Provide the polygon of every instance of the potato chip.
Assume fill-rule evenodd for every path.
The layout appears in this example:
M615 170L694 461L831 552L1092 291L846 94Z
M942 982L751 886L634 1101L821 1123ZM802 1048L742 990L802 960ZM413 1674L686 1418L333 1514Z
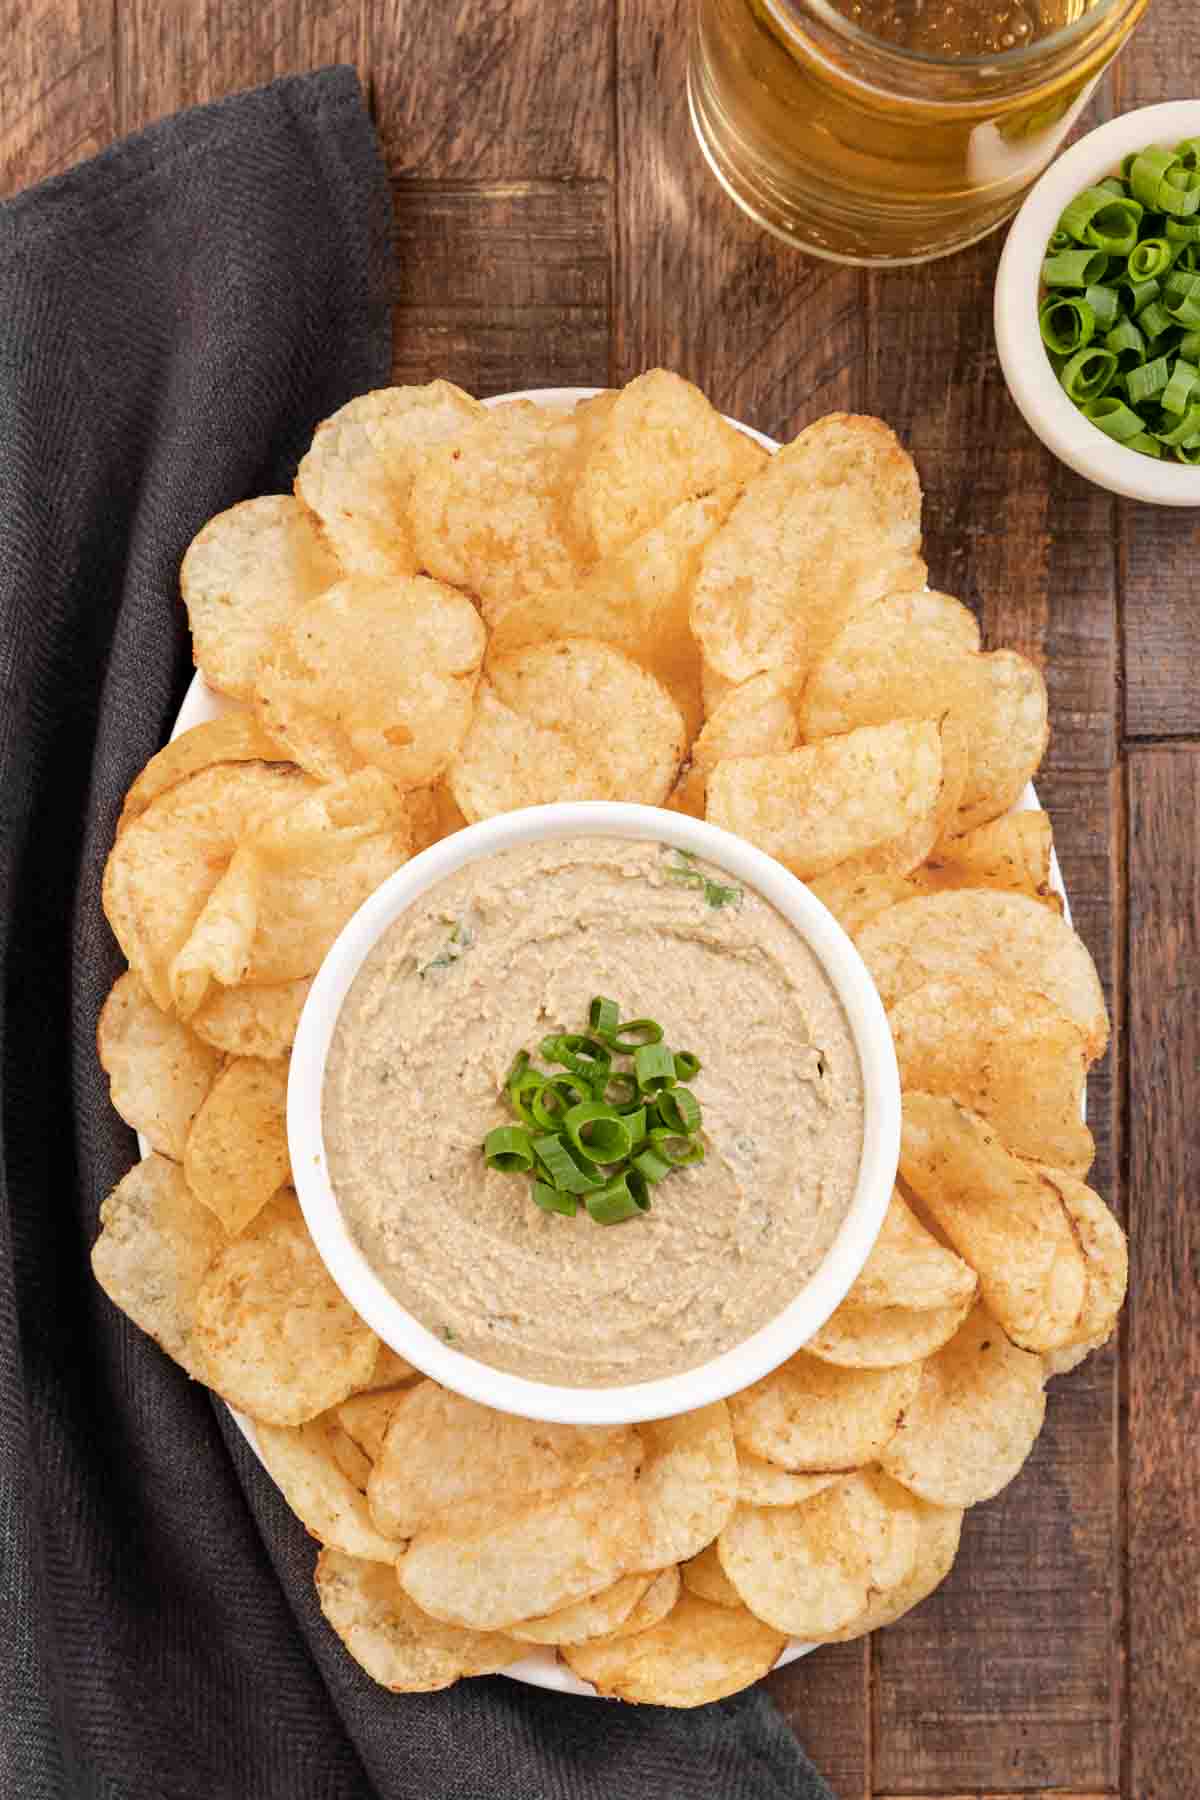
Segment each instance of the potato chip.
M913 1496L919 1531L915 1564L905 1579L895 1585L872 1591L864 1610L845 1626L827 1634L827 1641L840 1642L848 1641L895 1622L932 1593L950 1571L959 1546L963 1513L961 1509L930 1505Z
M408 1537L447 1514L454 1515L463 1504L501 1493L512 1501L623 1474L632 1479L642 1461L642 1446L632 1427L582 1427L541 1422L495 1411L424 1380L399 1397L369 1484L368 1498L376 1525L389 1536ZM555 1608L534 1605L512 1618L526 1618ZM629 1565L629 1569L651 1567L648 1561Z
M882 1370L842 1369L800 1352L765 1377L730 1398L727 1403L737 1445L770 1462L797 1472L849 1471L875 1460L894 1434L898 1422L917 1387L921 1370L913 1365Z
M743 1604L739 1594L727 1577L720 1563L715 1542L710 1544L701 1552L679 1568L684 1588L715 1605L738 1608Z
M551 418L547 426L508 409L474 423L451 443L436 447L423 458L413 485L410 516L419 565L436 578L475 596L490 627L510 608L545 590L570 588L581 571L582 561L567 541L554 495L566 449L574 440L578 427L568 420Z
M746 1688L771 1670L786 1643L786 1637L744 1610L717 1606L685 1591L667 1617L651 1628L634 1634L562 1649L563 1660L578 1677L592 1684L601 1695L637 1703L689 1708L719 1700Z
M989 1121L1009 1150L1083 1175L1094 1160L1094 1142L1080 1114L1087 1069L1084 1033L1048 999L1011 981L977 972L928 982L895 1004L889 1015L903 1089L948 1096Z
M790 668L800 680L849 618L883 594L921 587L926 569L920 558L920 487L913 464L890 430L876 419L834 413L808 427L755 477L727 521L703 551L692 600L691 623L707 663L738 684L765 670Z
M946 1097L910 1092L904 1095L900 1172L906 1184L979 1277L982 1300L1016 1345L1031 1350L1049 1350L1071 1342L1081 1316L1087 1284L1086 1268L1070 1212L1058 1188L1035 1168L1006 1150L985 1120Z
M701 660L701 690L705 720L712 718L718 708L735 689L738 684L731 681L714 668L702 655Z
M621 1626L650 1587L653 1577L645 1574L633 1574L622 1577L610 1587L541 1618L527 1620L509 1627L509 1634L520 1642L553 1646L579 1643L607 1635Z
M739 1484L738 1495L740 1503L753 1506L792 1506L811 1498L842 1479L839 1473L799 1474L779 1468L742 1448L738 1449Z
M802 879L824 874L849 861L902 874L927 854L937 833L937 810L944 780L940 728L934 720L908 720L853 732L844 737L774 755L738 757L721 762L709 773L706 814L710 821L743 836L784 863ZM919 839L911 836L915 828L925 828Z
M371 1467L370 1460L336 1419L336 1409L321 1416L328 1426L330 1453L336 1466L364 1500ZM280 1429L305 1429L301 1427Z
M353 1556L386 1564L393 1583L395 1562L401 1547L381 1535L371 1522L364 1496L339 1465L335 1437L341 1432L335 1416L324 1415L298 1427L280 1427L259 1422L256 1426L256 1443L264 1464L306 1530L324 1546Z
M134 1166L100 1207L101 1232L92 1249L91 1262L96 1279L111 1301L191 1375L205 1379L202 1359L197 1350L195 1331L197 1299L206 1270L224 1242L217 1220L193 1200L179 1165L153 1153Z
M638 1428L646 1450L639 1483L639 1494L645 1519L644 1545L637 1567L650 1570L686 1560L713 1540L733 1510L738 1494L737 1458L726 1403L720 1401L695 1411L659 1421L646 1422Z
M329 1548L318 1557L315 1582L322 1612L353 1658L375 1682L395 1692L421 1692L447 1688L461 1677L495 1673L525 1655L525 1647L502 1635L469 1631L429 1618L404 1594L392 1570Z
M854 1306L877 1308L937 1309L955 1306L974 1297L977 1285L976 1274L958 1255L937 1240L917 1218L899 1191L894 1189L880 1232L846 1299Z
M424 385L380 388L352 400L318 426L310 448L300 463L296 481L296 495L315 517L326 540L345 571L375 577L415 573L420 565L410 533L411 500L414 477L428 448L461 435L464 427L486 417L485 409L462 390L443 380Z
M743 485L768 462L768 453L721 417L697 387L668 371L654 369L629 382L605 407L580 416L580 436L560 476L569 529L585 560L614 556L654 527L681 503L731 484Z
M118 832L142 813L154 798L191 775L219 763L262 761L291 762L288 752L259 723L250 711L238 708L183 732L152 757L127 793L118 826Z
M1108 1038L1108 1017L1098 976L1087 947L1066 922L1023 894L970 889L919 897L892 907L869 921L855 939L889 1011L916 989L940 977L989 973L1043 994L1083 1030L1089 1060L1101 1055Z
M252 1056L269 1060L286 1055L292 1046L312 978L247 987L210 988L206 999L187 1021L192 1031L204 1042L232 1056Z
M230 1237L243 1230L290 1177L286 1124L287 1064L282 1058L272 1062L243 1057L230 1063L220 1074L196 1116L187 1139L184 1161L185 1176L193 1195L216 1215Z
M833 915L848 935L854 938L871 918L911 896L910 877L892 873L864 872L857 862L843 863L824 875L812 878L807 884Z
M1032 1448L1044 1420L1045 1400L1041 1359L1014 1346L982 1306L976 1307L950 1343L922 1366L920 1386L905 1410L898 1430L880 1457L883 1468L911 1492L939 1507L966 1507L993 1497L1016 1476Z
M647 1630L667 1617L679 1600L682 1585L678 1568L673 1566L655 1573L648 1588L623 1621L600 1639L590 1640L594 1642L609 1641Z
M434 1616L479 1630L494 1630L548 1614L609 1587L623 1575L636 1572L642 1529L635 1477L622 1473L538 1496L517 1498L503 1486L495 1486L486 1497L468 1500L417 1534L398 1565L401 1584L415 1603Z
M258 763L222 764L203 770L166 790L120 833L106 863L102 899L107 919L129 964L160 1009L169 1010L172 1004L169 970L250 823L273 808L289 805L314 789L310 780L290 765Z
M192 541L181 564L180 583L191 629L195 662L213 687L242 700L251 698L257 667L277 627L338 578L338 565L318 535L306 510L291 495L272 495L243 502L211 519Z
M1087 1279L1084 1306L1066 1351L1082 1345L1087 1352L1108 1341L1124 1301L1128 1282L1128 1252L1125 1234L1103 1199L1072 1173L1041 1165L1038 1172L1057 1189L1071 1217L1084 1259Z
M738 756L756 756L786 752L795 748L800 741L788 673L776 671L757 676L738 687L732 687L708 719L692 747L689 769L685 776L687 804L679 804L679 809L704 817L708 774L719 762Z
M397 1405L407 1390L404 1386L356 1394L341 1403L338 1412L340 1423L373 1466L381 1459L387 1428Z
M1051 888L1052 827L1046 812L1029 810L1006 815L941 843L927 862L908 877L914 895L964 887L996 888L1025 893L1062 912L1061 896Z
M124 1121L147 1138L153 1149L180 1162L190 1126L223 1064L220 1053L194 1035L183 1023L158 1009L132 971L124 973L114 985L102 1009L97 1026L97 1050L100 1063L110 1079L112 1105Z
M861 1307L844 1301L818 1331L804 1343L807 1352L823 1360L843 1367L884 1368L919 1362L945 1344L961 1325L971 1304L970 1296L957 1305L931 1309Z
M655 678L609 645L577 637L529 648L492 664L482 684L474 721L447 778L453 797L469 822L523 806L572 799L609 799L661 804L674 780L685 745L683 718L667 692Z
M196 1306L195 1347L203 1379L231 1405L268 1424L299 1425L338 1404L372 1372L379 1342L333 1284L308 1233L294 1195L284 1189L244 1232L219 1250L201 1284Z
M368 1393L397 1388L422 1378L419 1370L385 1343L380 1342L375 1365L368 1380L357 1388L356 1392Z

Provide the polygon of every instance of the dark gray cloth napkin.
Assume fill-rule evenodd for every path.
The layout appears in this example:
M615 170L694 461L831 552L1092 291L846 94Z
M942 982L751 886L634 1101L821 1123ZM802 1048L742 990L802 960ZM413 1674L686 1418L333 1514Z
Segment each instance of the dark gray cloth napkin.
M88 1271L100 1201L136 1156L134 1139L112 1112L93 1050L97 1012L121 962L99 907L100 876L125 787L166 734L191 669L176 577L184 546L209 515L252 493L286 489L316 421L389 375L389 211L386 179L353 71L333 68L185 114L0 207L0 1067L0 1800L367 1800L689 1800L693 1796L831 1800L761 1692L682 1714L543 1693L497 1677L431 1696L390 1697L359 1672L320 1620L311 1584L315 1549L218 1406L109 1305Z

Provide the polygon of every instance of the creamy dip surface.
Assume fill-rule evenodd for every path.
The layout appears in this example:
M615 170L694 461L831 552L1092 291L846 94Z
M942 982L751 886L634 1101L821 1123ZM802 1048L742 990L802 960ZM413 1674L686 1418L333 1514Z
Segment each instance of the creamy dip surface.
M571 1386L623 1385L684 1372L743 1342L795 1297L830 1245L854 1195L862 1150L864 1105L861 1070L847 1020L831 983L806 941L756 892L657 843L581 837L512 848L459 870L401 914L370 952L343 1005L327 1058L322 1121L329 1176L348 1229L378 1275L415 1318L468 1356L529 1378ZM702 1105L706 1160L659 1183L649 1213L610 1227L540 1211L527 1177L486 1169L480 1144L492 1126L514 1122L503 1081L519 1049L547 1068L537 1046L548 1032L586 1030L590 999L601 994L617 1000L623 1018L654 1017L674 1050L694 1050L704 1065L691 1086ZM693 869L724 885L724 905L686 878Z

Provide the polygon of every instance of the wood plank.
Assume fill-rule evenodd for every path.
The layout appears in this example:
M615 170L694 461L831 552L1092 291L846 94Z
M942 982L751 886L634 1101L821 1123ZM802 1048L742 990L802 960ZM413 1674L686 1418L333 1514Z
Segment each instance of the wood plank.
M365 0L264 0L260 5L241 0L124 0L115 8L118 22L118 80L121 133L133 130L186 106L202 103L284 76L330 63L353 62L366 74Z
M967 1513L961 1553L948 1581L923 1606L875 1639L875 1791L894 1795L944 1793L972 1783L982 1790L1113 1787L1118 1775L1114 1728L1120 1584L1120 1494L1116 1438L1117 1359L1111 1345L1072 1374L1051 1382L1046 1426L1024 1471L996 1500ZM1058 771L1043 776L1040 795L1050 811L1077 926L1093 952L1110 997L1118 975L1117 885L1113 847L1119 840L1119 783L1116 774ZM1118 1053L1112 1050L1089 1080L1089 1116L1099 1152L1090 1182L1120 1210L1115 1191L1119 1156L1114 1071Z
M1128 1311L1128 1743L1122 1791L1134 1800L1178 1800L1197 1793L1197 1723L1200 1719L1200 1643L1195 1627L1200 1584L1200 1492L1196 1479L1196 1448L1200 1440L1200 1334L1196 1326L1200 1288L1200 1108L1197 1103L1200 1068L1200 746L1134 751L1129 766L1129 1070L1129 1180L1131 1295Z
M870 1656L867 1640L854 1643L825 1646L768 1677L765 1686L808 1754L839 1800L871 1800L867 1733Z
M103 148L116 135L113 70L112 9L100 0L0 0L0 198L48 176L54 175Z
M912 1796L878 1795L875 1800L1115 1800L1116 1789L1108 1789L1103 1792L1071 1793L1056 1789L1024 1789L1019 1792L994 1793L977 1791L969 1794Z
M373 0L373 71L378 122L389 165L395 174L485 182L525 179L601 178L612 175L612 5L547 6L543 0L470 0L470 5L413 4L411 0Z
M481 396L538 385L605 385L609 378L610 188L602 183L513 182L491 186L400 181L394 184L394 380L419 383L441 375Z

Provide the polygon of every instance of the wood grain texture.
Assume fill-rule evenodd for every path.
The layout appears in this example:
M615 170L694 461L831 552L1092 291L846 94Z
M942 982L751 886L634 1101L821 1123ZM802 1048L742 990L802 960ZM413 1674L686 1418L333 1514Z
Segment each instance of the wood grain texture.
M114 101L112 19L110 8L93 0L0 0L0 199L42 178L58 173L103 148L118 132Z
M767 1678L766 1687L806 1751L840 1800L871 1800L869 1730L870 1640L850 1643L826 1646Z
M1197 1733L1200 1716L1200 1638L1196 1629L1200 1587L1200 1484L1197 1480L1200 1407L1200 1107L1200 748L1137 749L1129 765L1129 1203L1131 1234L1131 1294L1128 1310L1129 1573L1128 1624L1129 1704L1127 1755L1122 1791L1139 1800L1183 1800L1200 1794Z

